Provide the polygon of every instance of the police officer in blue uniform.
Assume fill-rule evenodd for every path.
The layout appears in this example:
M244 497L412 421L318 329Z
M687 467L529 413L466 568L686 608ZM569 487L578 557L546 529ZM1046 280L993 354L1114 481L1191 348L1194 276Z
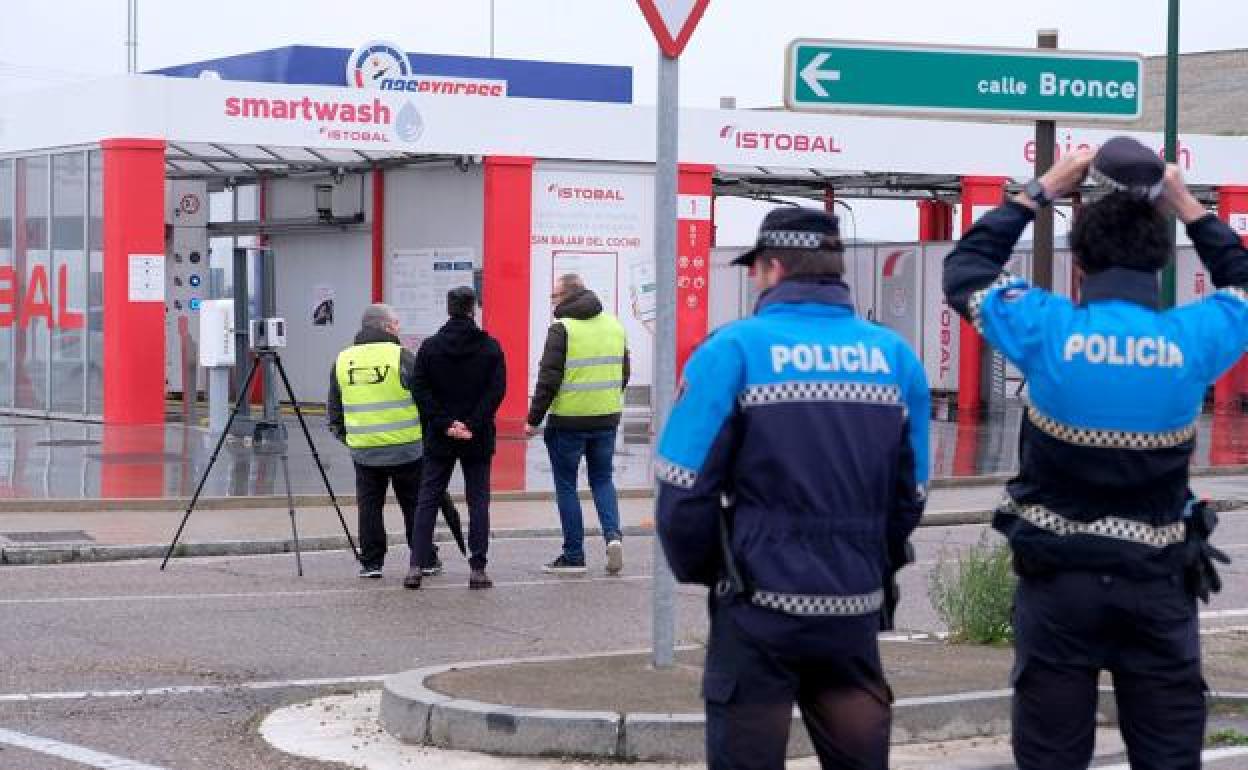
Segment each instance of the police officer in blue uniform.
M929 391L923 368L911 348L893 331L856 317L844 274L843 249L836 218L819 210L782 207L766 215L755 247L733 261L748 267L761 292L755 316L722 327L695 352L685 368L681 394L661 438L656 464L658 533L677 580L709 586L710 631L703 685L707 722L707 753L710 770L770 770L783 767L793 705L796 700L823 768L887 768L892 696L882 671L877 636L898 600L894 573L910 560L908 540L922 513L928 472Z
M993 525L1008 538L1020 580L1015 602L1016 663L1014 667L1013 748L1022 770L1086 768L1092 757L1098 678L1103 669L1111 673L1130 764L1135 770L1199 768L1206 715L1196 600L1220 588L1213 562L1226 558L1207 542L1217 520L1192 495L1187 484L1198 419L1207 387L1240 357L1248 340L1248 256L1234 233L1191 196L1175 166L1167 168L1153 151L1120 136L1098 150L1070 153L1010 201L980 218L945 260L944 285L948 300L989 342L1020 369L1028 382L1018 470ZM1038 208L1077 189L1090 168L1112 191L1082 209L1071 233L1071 247L1084 276L1078 302L1050 294L1002 271L1018 239ZM1171 309L1160 308L1158 272L1174 257L1163 209L1173 210L1182 221L1218 291L1198 302Z

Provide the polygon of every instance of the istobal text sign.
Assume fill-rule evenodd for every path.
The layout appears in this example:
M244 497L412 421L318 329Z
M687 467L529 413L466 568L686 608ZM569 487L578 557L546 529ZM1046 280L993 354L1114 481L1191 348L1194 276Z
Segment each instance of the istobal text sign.
M1129 121L1141 116L1142 62L1138 55L1060 51L866 43L846 41L796 40L788 48L785 76L785 101L788 108L802 110L875 112L903 112L1013 116L1039 118L1071 117Z

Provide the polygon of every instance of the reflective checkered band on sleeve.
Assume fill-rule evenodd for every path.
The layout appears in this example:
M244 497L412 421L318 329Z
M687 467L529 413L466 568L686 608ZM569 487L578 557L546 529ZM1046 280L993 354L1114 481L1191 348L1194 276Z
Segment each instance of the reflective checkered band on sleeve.
M983 331L982 324L982 307L988 295L994 290L1017 283L1020 287L1025 285L1022 279L1006 271L1002 271L990 285L972 294L968 302L968 309L972 324L976 330L982 335Z
M1156 526L1134 520L1111 516L1107 516L1088 522L1078 521L1067 518L1041 505L1021 505L1007 498L1000 508L1001 512L1014 515L1034 526L1059 536L1088 535L1120 540L1160 548L1181 543L1185 541L1185 524L1182 520L1163 526Z
M752 407L780 403L805 402L848 402L895 405L901 403L901 394L899 386L892 384L884 384L845 382L782 382L747 387L738 398L742 407Z
M693 470L683 467L662 459L656 459L655 464L655 476L660 481L684 489L690 489L695 485L697 478L697 473Z
M824 235L816 232L767 230L760 233L758 240L759 245L772 248L803 249L818 249L823 243Z
M1197 431L1196 423L1177 430L1161 432L1139 432L1084 428L1067 425L1042 414L1033 406L1029 404L1025 408L1029 422L1043 433L1066 443L1084 447L1141 450L1167 449L1180 446L1194 439Z
M1226 294L1244 303L1248 303L1248 292L1241 288L1233 286L1219 289L1219 292Z
M757 606L796 616L859 616L878 612L883 606L883 590L878 590L869 594L844 596L832 595L817 595L785 594L766 591L755 591L751 598L752 603Z

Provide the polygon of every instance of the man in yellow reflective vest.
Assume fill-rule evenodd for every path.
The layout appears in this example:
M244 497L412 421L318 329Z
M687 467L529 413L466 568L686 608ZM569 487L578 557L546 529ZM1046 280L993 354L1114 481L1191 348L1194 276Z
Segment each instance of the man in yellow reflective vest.
M581 457L585 457L592 494L606 544L606 571L618 575L624 563L617 494L611 475L616 436L623 409L623 394L629 378L629 360L624 329L617 318L605 311L598 298L575 273L559 277L551 297L556 320L550 326L540 362L538 377L527 420L526 435L533 436L549 411L544 437L549 454L564 541L561 554L542 570L558 574L582 574L586 572L582 511L577 493L577 478Z
M381 303L367 306L353 344L338 355L331 376L327 413L330 430L349 447L355 468L360 548L360 578L380 578L387 549L383 510L387 488L392 485L403 515L406 538L410 548L422 471L422 431L419 412L412 393L415 364L415 354L403 348L397 335L401 325L393 308ZM434 563L422 567L426 575L438 572L441 566ZM418 583L422 570L413 564L412 571ZM443 510L451 504L449 497L443 497Z

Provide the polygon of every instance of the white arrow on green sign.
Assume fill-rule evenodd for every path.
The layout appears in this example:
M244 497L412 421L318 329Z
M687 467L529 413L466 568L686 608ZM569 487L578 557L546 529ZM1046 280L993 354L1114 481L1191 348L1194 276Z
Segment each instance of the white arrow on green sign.
M1137 120L1141 114L1143 65L1139 55L1033 49L1010 49L820 40L795 40L788 47L785 75L785 103L791 110L936 113L954 115L1016 116L1036 119L1073 118L1126 121Z

